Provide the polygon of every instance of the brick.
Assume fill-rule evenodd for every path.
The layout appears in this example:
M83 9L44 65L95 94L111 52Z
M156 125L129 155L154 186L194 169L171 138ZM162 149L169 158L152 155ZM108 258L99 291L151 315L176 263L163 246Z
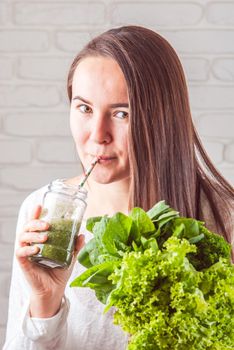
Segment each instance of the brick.
M25 197L26 199L26 193L25 195L21 197L17 195L14 201L14 197L8 198L10 197L4 198L6 197L1 197L2 205L0 205L0 216L2 220L7 221L7 220L13 223L15 223L16 222L20 207L24 199ZM0 235L0 240L2 239L2 241L6 243L10 243L9 240L10 238L5 237L5 235L2 231L3 236L1 237ZM29 190L27 194L29 194L30 191ZM15 232L15 227L14 230L13 232Z
M58 105L60 101L59 93L56 87L50 86L40 86L20 85L16 86L4 85L0 85L0 107L43 107L47 106L49 107Z
M30 192L22 192L24 191L19 192L15 190L10 189L5 186L0 188L0 197L1 199L0 204L0 208L4 207L8 207L15 208L18 210L20 205L29 193ZM17 215L17 212L14 212L15 215Z
M9 294L10 284L11 278L11 274L9 273L3 272L5 273L1 272L0 277L0 298L4 298L3 297L7 298Z
M192 25L196 24L201 20L202 16L202 8L200 5L192 3L177 3L175 4L171 3L167 3L159 2L161 3L140 2L130 2L122 3L113 3L111 9L110 16L110 20L112 24L118 24L116 25L133 23L148 26L175 26Z
M18 214L19 208L20 206L13 205L11 206L1 206L0 209L0 217L2 217L2 218L11 220L12 218L15 219Z
M233 127L229 127L233 125L234 120L234 116L231 114L226 114L222 113L218 114L216 113L212 113L214 114L205 114L201 116L197 122L197 127L200 134L204 136L214 137L221 138L233 138Z
M0 327L0 347L2 350L5 340L6 332L6 328L4 327ZM7 302L8 304L8 301Z
M226 145L224 153L224 158L227 162L234 163L234 144L228 144L230 145Z
M213 24L218 25L222 25L229 26L227 25L233 26L234 24L234 3L232 2L220 2L222 1L214 3L210 2L207 7L206 17L207 21Z
M5 25L7 23L8 19L8 9L7 4L0 3L0 25Z
M23 3L34 3L34 2L38 3L39 1L39 0L24 0ZM12 3L12 0L0 0L3 2L7 2L5 3L9 2ZM57 4L58 0L49 0L49 4L50 3L56 2ZM21 0L15 0L14 3L20 3L23 1ZM40 2L40 3L47 2L48 2L48 0L40 0ZM106 0L108 1L110 0Z
M207 152L210 158L214 164L217 164L222 162L223 161L223 157L224 145L220 143L216 142L207 141L203 141L203 145Z
M70 102L68 97L66 88L64 87L63 87L60 92L61 100L61 104L64 108L66 111L70 110Z
M0 242L2 243L13 244L15 240L16 225L17 221L16 217L6 220L2 221L0 225L1 230L0 231Z
M1 206L0 209L0 217L9 218L13 218L11 217L17 215L19 207L18 209L18 207L13 205L14 206Z
M13 254L9 260L5 260L2 265L1 268L2 271L1 272L5 271L7 272L11 272L12 270L13 256ZM2 263L1 260L0 263ZM14 252L13 253L14 255Z
M193 112L192 110L192 116L195 127L197 122L198 122L200 114L198 111L194 110Z
M11 79L13 75L13 63L11 58L9 57L0 57L0 68L1 66L0 73L0 79L3 80Z
M41 80L59 80L66 81L67 76L69 68L72 62L72 58L62 57L61 58L57 57L21 57L19 60L18 70L18 74L20 78L26 79Z
M213 64L212 66L212 70L215 77L216 78L222 81L229 81L233 82L234 80L234 58L217 58L219 59L215 59Z
M190 89L190 95L191 105L193 109L230 109L234 108L233 90L233 86L210 86L212 85L206 86L199 85L195 86L190 86L189 91Z
M181 53L190 53L194 54L203 53L211 54L228 53L234 53L234 45L230 45L234 40L234 30L230 30L220 29L221 30L213 29L202 29L204 30L197 29L195 30L188 29L184 30L175 30L171 31L167 30L160 30L161 35L166 38L177 51Z
M41 141L38 148L37 157L41 162L49 163L53 162L62 163L60 162L67 163L73 163L77 162L78 155L77 157L76 153L75 146L71 138L67 139L69 140L50 141L52 140L46 141Z
M37 0L15 0L14 3L22 3L20 2L27 3L49 3L47 2L52 3L58 3L58 0L39 0L41 1ZM0 0L3 2L10 3L8 2L12 3L12 0ZM71 0L69 1L73 3L75 3ZM104 2L106 1L110 1L108 0L104 0ZM84 0L79 0L82 1L86 1ZM61 2L62 4L62 1Z
M204 81L208 79L209 75L209 62L207 59L199 58L181 58L182 64L184 68L185 73L189 81Z
M48 50L49 46L49 38L47 33L43 31L31 30L0 30L0 52L23 52L27 51L30 52L44 52Z
M0 297L0 308L1 312L0 323L1 326L4 326L6 323L8 315L8 299L3 297Z
M14 114L16 113L7 114L3 122L3 126L4 132L11 135L28 136L70 136L69 119L69 113L64 113L46 112L42 112L20 113Z
M22 2L14 4L13 9L13 17L16 24L21 25L43 25L47 24L51 26L52 25L67 25L99 25L104 23L105 19L105 5L101 3L96 2L82 3L83 2L77 3L72 2L68 3L39 3L41 2L27 3Z
M14 245L10 244L2 244L1 242L0 247L0 261L2 261L2 262L6 260L9 261L11 261L13 257L14 249Z
M10 164L12 163L17 164L24 163L28 163L30 162L32 157L31 150L31 144L28 142L23 141L5 140L0 140L0 147L1 151L0 156L0 162L4 164Z
M13 197L12 200L8 199L7 202L5 202L3 198L1 198L2 204L1 206L0 204L0 217L3 218L11 218L17 215L17 214L19 207L20 203L17 205L16 201L18 200L16 197L15 202ZM6 203L12 201L11 202L13 203L11 205ZM1 172L2 174L2 169Z
M51 181L58 178L67 178L76 176L81 172L80 167L78 163L74 165L65 166L61 164L56 166L34 166L28 167L12 167L2 169L1 174L1 180L2 184L8 185L15 189L25 191L29 190L33 190L45 185Z
M232 169L224 168L223 166L219 166L218 169L219 169L221 173L231 185L234 185L234 169Z
M91 36L89 32L79 31L60 31L56 33L55 40L55 44L57 48L63 51L69 52L73 52L78 53L89 40L90 42Z

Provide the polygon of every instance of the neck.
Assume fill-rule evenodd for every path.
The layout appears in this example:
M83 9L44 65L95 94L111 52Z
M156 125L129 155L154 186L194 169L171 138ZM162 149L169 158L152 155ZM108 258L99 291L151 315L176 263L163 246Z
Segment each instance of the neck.
M128 213L129 194L129 190L130 180L129 178L125 179L108 184L101 184L96 182L91 179L87 180L87 185L86 187L88 191L87 208L85 215L85 219L91 216L101 216L106 214L110 216L119 211L120 211L126 214Z

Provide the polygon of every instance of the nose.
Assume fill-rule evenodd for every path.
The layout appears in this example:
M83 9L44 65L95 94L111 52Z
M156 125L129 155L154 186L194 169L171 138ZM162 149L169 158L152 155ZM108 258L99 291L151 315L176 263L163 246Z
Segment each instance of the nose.
M96 143L101 144L109 144L112 140L112 135L108 116L106 116L100 113L99 113L92 117L93 118L91 126L90 135L90 139Z

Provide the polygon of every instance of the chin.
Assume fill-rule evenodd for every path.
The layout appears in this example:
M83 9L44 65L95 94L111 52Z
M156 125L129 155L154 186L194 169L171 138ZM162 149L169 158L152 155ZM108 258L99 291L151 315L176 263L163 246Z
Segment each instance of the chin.
M96 182L100 184L109 184L119 180L118 177L102 176L95 176L94 175L93 180Z
M126 179L130 176L125 174L120 174L114 173L116 174L94 174L92 178L92 180L100 184L109 184Z

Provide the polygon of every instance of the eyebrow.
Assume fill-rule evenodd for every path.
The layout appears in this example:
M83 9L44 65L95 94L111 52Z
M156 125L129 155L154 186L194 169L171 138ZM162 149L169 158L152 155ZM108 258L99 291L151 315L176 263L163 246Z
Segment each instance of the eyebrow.
M111 108L116 108L120 107L129 108L129 104L127 103L115 103L107 105ZM71 100L78 100L76 99L80 100L85 103L92 105L93 104L89 101L80 96L76 96Z

